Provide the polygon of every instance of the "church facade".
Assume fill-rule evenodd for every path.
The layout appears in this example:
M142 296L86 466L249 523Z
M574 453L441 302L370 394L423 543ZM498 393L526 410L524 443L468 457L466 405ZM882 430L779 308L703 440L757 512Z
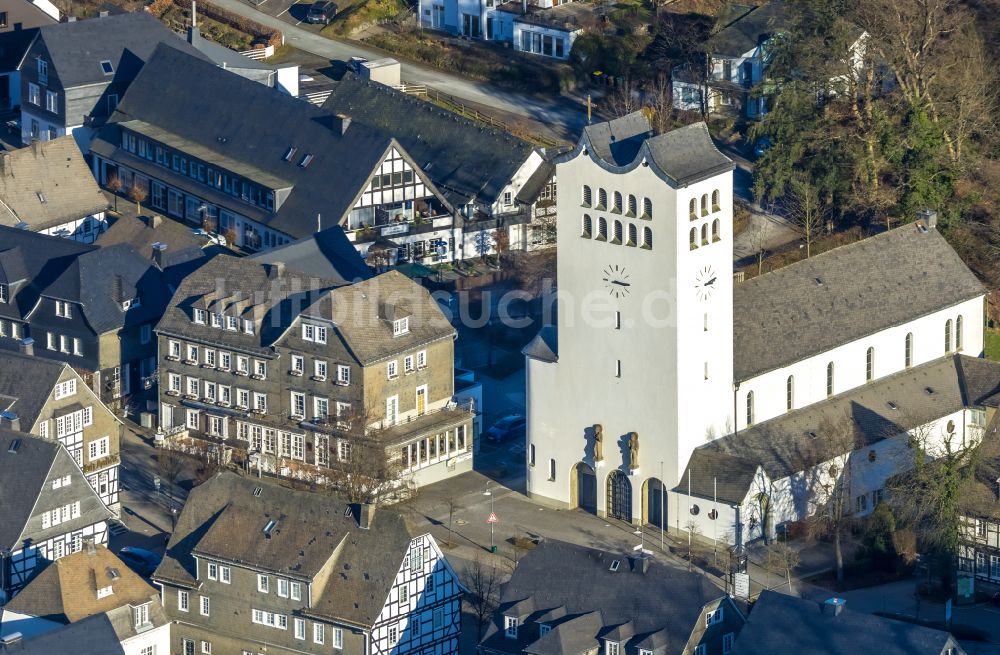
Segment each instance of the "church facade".
M705 124L697 123L654 137L644 116L638 113L586 128L577 146L558 161L558 304L556 325L545 327L526 348L528 493L534 498L635 523L682 527L700 512L684 487L694 453L740 440L743 434L818 404L841 402L844 394L955 353L980 356L983 346L983 288L934 228L932 215L919 222L818 256L740 284L733 284L733 163L715 148ZM751 444L731 449L738 462L707 455L721 470L703 469L715 488L735 465L756 474L758 454ZM750 538L748 517L740 515L742 499L729 503L729 525L703 527L733 540ZM704 511L721 521L719 509Z

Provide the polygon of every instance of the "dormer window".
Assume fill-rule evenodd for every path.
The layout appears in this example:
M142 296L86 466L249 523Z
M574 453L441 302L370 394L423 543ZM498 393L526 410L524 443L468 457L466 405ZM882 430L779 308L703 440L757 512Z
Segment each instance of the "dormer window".
M134 627L137 629L148 626L150 625L149 616L149 603L132 607L133 613Z
M723 618L723 608L719 607L713 611L709 611L706 615L706 620L705 624L706 628L711 626L722 622Z
M516 639L518 630L518 618L513 616L504 616L504 633L506 638L511 639Z
M212 312L210 314L211 326L215 328L222 328L222 317L219 313Z
M63 301L58 301L58 299L55 303L55 312L57 316L64 318L72 318L72 311L70 303Z
M230 316L226 317L227 323L226 329L232 331L239 331L239 319L234 316Z
M97 589L97 599L101 599L111 595L113 595L113 589L111 585L106 586Z
M327 344L327 327L309 324L302 324L302 339L308 341L323 344Z
M254 324L252 320L243 320L243 332L250 335L254 334Z
M205 324L206 320L206 316L207 312L203 309L199 309L195 308L193 314L193 322L200 324Z
M132 308L140 306L140 300L138 296L122 301L122 310L127 311Z
M620 642L612 641L608 640L610 641L606 641L605 650L605 655L619 655L620 651Z
M405 334L409 332L409 328L408 317L403 318L394 320L393 323L393 336L399 336Z
M9 286L6 284L0 284L0 303L9 303Z
M549 633L552 629L550 625L544 624L539 624L539 635L544 636Z

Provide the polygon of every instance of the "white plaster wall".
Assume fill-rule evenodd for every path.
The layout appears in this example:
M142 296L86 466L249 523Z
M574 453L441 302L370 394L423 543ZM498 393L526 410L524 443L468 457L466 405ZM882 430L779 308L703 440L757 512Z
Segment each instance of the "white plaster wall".
M287 65L277 68L277 83L278 89L293 97L298 97L299 93L299 65Z
M828 362L834 362L834 394L839 394L866 384L867 348L874 347L874 371L876 380L905 369L905 338L907 333L913 333L913 367L945 356L945 322L952 319L952 351L978 357L983 351L983 298L978 297L818 354L790 365L752 378L739 384L737 417L739 430L746 427L746 397L749 390L754 392L755 424L786 413L786 385L789 374L794 376L794 409L802 408L826 398L826 376ZM961 351L954 351L956 341L955 326L958 316L963 316L963 347Z
M157 654L170 652L170 624L168 623L150 630L144 632L121 642L125 655L142 655L142 649L153 645L153 653Z
M551 28L535 24L522 23L515 20L512 21L513 31L513 46L515 50L525 52L530 52L522 49L522 31L526 31L552 37L554 39L562 39L564 43L563 55L560 57L555 56L555 46L553 43L553 53L552 58L564 59L568 59L574 42L582 30L571 30ZM536 54L542 56L548 56L541 52L536 53L531 50L531 54Z

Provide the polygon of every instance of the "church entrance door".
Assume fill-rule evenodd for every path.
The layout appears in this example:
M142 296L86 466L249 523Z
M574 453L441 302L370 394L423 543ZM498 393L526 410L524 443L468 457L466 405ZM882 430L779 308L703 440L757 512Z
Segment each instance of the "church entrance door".
M577 490L577 506L581 509L592 514L596 514L597 510L597 480L595 472L591 467L584 463L580 462L575 466Z

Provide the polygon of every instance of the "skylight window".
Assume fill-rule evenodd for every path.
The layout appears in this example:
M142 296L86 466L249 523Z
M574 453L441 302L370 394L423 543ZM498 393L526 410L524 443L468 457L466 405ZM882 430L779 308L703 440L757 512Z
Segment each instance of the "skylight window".
M305 154L299 163L299 167L305 168L309 165L314 158L313 154Z
M105 75L110 75L114 73L114 68L111 61L107 60L102 60L100 63L102 70Z
M256 488L252 492L254 497L258 497L261 495L262 489L261 487L254 487Z
M291 161L298 149L294 146L289 148L283 158L284 161Z
M268 521L263 530L264 535L268 538L270 538L272 533L278 522L273 519Z
M38 199L42 204L46 203L46 199L42 192L40 191L35 193L37 194Z
M620 565L620 560L616 559L611 564L609 569L611 572L615 572L619 569Z
M898 406L895 402L891 401L890 401L887 403L889 408L893 410L898 410Z

